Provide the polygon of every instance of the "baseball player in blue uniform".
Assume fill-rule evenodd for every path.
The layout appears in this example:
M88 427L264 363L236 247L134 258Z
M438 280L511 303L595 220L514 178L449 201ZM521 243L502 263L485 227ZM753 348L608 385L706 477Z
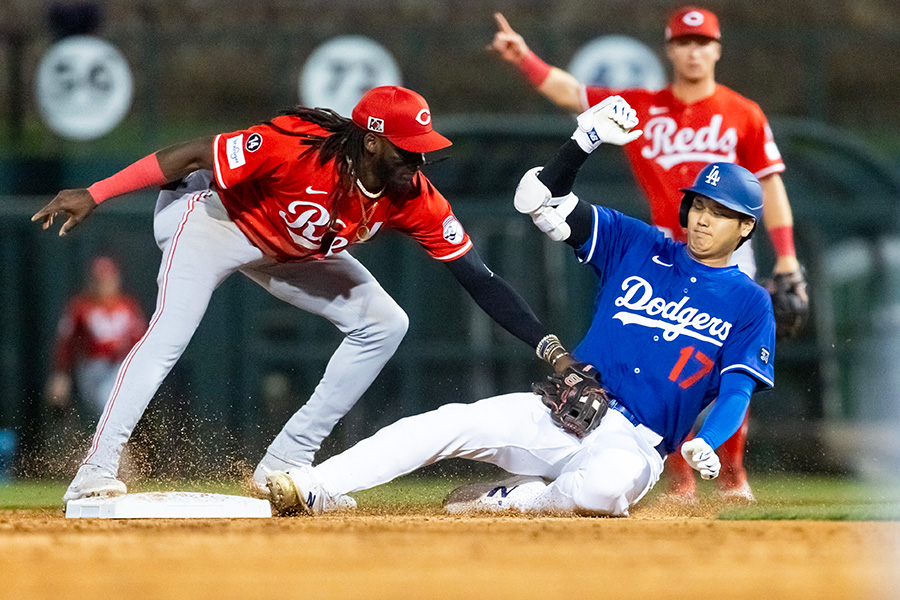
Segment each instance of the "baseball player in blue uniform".
M494 463L515 476L501 483L468 485L453 492L444 507L451 513L473 510L567 513L622 516L653 487L662 472L665 458L685 440L701 410L715 402L697 436L682 447L683 457L705 480L717 477L720 464L714 449L738 429L754 392L773 387L775 327L769 294L729 262L734 251L751 237L762 213L761 185L748 170L730 163L712 163L702 170L691 187L684 189L679 221L687 231L687 243L673 241L649 225L602 206L588 204L570 192L580 167L602 142L622 145L638 137L634 112L622 98L611 96L578 117L578 129L543 168L532 169L521 179L514 204L546 234L573 247L579 261L594 269L599 285L591 326L570 357L550 335L538 349L562 373L532 387L534 393L513 393L466 404L450 404L428 413L402 419L318 466L271 473L267 479L275 511L320 514L337 508L340 495L376 486L428 464L455 457Z

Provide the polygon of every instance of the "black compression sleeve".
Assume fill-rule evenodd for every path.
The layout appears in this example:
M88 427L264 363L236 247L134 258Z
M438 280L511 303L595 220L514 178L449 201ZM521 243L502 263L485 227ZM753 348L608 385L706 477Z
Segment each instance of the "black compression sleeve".
M523 298L504 280L500 276L493 273L483 262L474 248L458 259L445 263L457 280L466 290L479 306L495 321L509 332L533 348L549 333L545 326L540 322Z
M538 175L538 179L549 189L553 197L561 197L571 192L579 170L590 155L582 150L574 140L569 139L546 164Z
M590 155L583 151L574 140L569 139L546 164L538 175L538 179L550 190L552 197L559 197L564 196L571 192L578 172ZM564 241L569 245L578 249L590 236L593 223L593 216L589 204L579 200L578 206L567 216L566 221L571 230L571 235Z
M565 243L576 249L580 248L591 236L593 224L593 216L591 206L586 202L580 200L572 212L566 217L566 222L570 227L571 232Z

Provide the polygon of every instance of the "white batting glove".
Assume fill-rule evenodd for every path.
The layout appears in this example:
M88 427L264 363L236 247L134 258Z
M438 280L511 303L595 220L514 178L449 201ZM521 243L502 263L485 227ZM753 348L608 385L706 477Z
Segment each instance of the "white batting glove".
M701 438L695 438L686 442L682 446L681 451L682 455L688 464L694 469L700 472L702 478L708 480L716 478L719 474L721 465L720 460L710 445Z
M577 116L578 129L571 136L586 153L591 153L603 142L621 146L639 138L643 130L631 131L638 123L636 113L624 99L619 96L611 96Z

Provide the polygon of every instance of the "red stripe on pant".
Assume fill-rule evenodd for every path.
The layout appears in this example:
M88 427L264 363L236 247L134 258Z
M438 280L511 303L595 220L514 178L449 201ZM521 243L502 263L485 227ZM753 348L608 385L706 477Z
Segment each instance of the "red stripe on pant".
M164 310L169 271L170 271L178 241L197 200L202 196L204 192L195 193L189 200L187 208L171 241L169 251L166 257L166 266L158 294L157 303L157 308L145 333L129 352L119 370L114 388L106 405L93 437L91 447L81 464L87 464L97 452L110 415L118 397L126 372L135 354L143 344L158 321Z

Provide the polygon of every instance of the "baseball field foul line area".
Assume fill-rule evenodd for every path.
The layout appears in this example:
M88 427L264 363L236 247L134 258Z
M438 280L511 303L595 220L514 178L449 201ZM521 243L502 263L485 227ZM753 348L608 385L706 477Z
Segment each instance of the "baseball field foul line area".
M352 515L310 518L232 520L72 521L44 511L16 511L5 514L0 525L0 568L5 598L167 598L214 599L272 597L313 598L681 598L899 598L900 522L724 521L693 517L625 519Z

